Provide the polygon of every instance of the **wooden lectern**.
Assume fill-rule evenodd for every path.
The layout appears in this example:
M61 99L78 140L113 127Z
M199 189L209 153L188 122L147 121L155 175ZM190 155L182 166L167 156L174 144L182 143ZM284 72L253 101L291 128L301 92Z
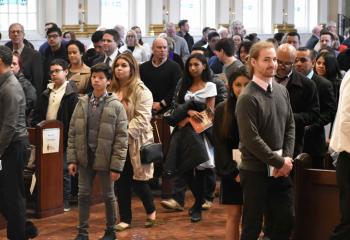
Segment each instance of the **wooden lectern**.
M34 205L35 215L36 217L41 218L51 216L56 214L63 213L63 156L64 152L63 139L63 125L60 121L54 120L49 121L42 121L35 128L34 137L32 133L30 139L35 141L30 143L36 146L36 168L35 172L36 178L36 185L35 192L36 200ZM57 146L51 146L55 144L60 144ZM60 139L56 139L57 136Z

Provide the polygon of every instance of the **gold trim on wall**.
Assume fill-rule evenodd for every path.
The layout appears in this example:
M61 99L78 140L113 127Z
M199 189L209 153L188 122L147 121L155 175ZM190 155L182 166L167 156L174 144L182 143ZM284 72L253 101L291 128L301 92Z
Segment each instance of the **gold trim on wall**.
M166 27L162 24L150 24L149 27L149 35L151 36L155 36L159 35L159 34L164 32L164 28Z
M225 23L222 23L218 24L218 30L221 26L226 28L229 29L230 24L227 23L223 24Z
M273 27L273 32L275 33L280 32L284 33L291 32L297 32L297 28L296 30L294 24L274 24Z
M91 24L85 24L81 25L77 24L75 25L63 25L62 28L62 32L71 31L73 31L76 35L78 37L90 37L96 30L98 26L99 25Z

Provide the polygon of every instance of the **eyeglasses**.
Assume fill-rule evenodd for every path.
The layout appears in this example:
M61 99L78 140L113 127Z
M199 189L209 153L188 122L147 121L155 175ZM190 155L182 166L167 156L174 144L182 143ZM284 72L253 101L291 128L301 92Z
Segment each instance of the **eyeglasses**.
M57 34L53 34L51 35L47 35L47 37L48 39L53 38L57 38L60 36Z
M11 30L10 33L13 34L17 34L15 33L19 34L24 32L21 30Z
M53 70L50 70L49 73L51 75L55 73L56 74L60 73L61 72L65 70L62 69L57 69Z
M285 67L290 67L295 63L291 62L284 62L277 59L277 64L280 65L284 66Z
M130 38L134 38L136 37L132 35L128 35L125 37Z
M305 63L309 61L310 61L310 59L305 57L300 57L302 58L297 58L296 57L295 62L296 64L299 60L301 63Z

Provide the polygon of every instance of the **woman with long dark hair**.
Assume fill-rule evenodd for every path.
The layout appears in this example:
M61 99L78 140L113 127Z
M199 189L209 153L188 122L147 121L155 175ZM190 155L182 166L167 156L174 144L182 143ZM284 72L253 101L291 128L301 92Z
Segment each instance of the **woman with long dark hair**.
M316 57L316 61L314 69L315 71L318 75L323 77L332 82L335 96L336 100L337 105L338 104L339 96L339 92L342 76L337 60L333 52L322 52Z
M246 41L244 41L243 40L238 49L237 56L240 61L244 64L248 63L247 62L248 56L249 58L249 53L250 49L253 44L253 42L244 40Z
M239 240L239 229L242 212L243 195L240 183L238 167L239 159L233 159L233 151L238 153L239 137L237 124L235 114L236 103L238 97L245 87L249 82L248 74L244 66L230 76L228 81L229 85L229 92L227 100L221 103L216 107L213 125L213 136L215 161L216 171L221 178L220 197L220 203L224 205L227 213L226 228L226 240Z
M216 85L210 81L211 77L211 73L205 56L201 54L192 54L187 60L185 65L184 74L180 88L175 97L173 117L171 121L167 120L176 128L173 132L164 168L167 172L176 169L177 177L184 179L186 183L190 188L195 198L195 202L189 211L192 223L200 221L202 217L201 213L204 200L205 179L206 169L210 168L214 168L214 160L210 129L199 131L195 131L197 125L203 124L205 120L205 115L213 110L215 105L215 97L217 94ZM177 201L176 196L173 198Z

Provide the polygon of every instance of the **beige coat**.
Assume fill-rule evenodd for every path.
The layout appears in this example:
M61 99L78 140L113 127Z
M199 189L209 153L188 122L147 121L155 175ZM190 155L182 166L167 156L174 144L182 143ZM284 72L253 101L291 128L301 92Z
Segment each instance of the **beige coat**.
M129 154L133 168L133 179L135 180L146 181L153 178L154 167L153 164L141 164L140 157L140 147L147 144L154 142L153 138L153 134L152 127L150 121L152 117L152 113L151 113L153 101L153 97L151 92L144 84L141 80L138 80L133 96L130 97L131 101L128 104L127 109L127 113L129 124L128 130L129 140Z
M86 94L86 93L90 79L90 68L84 64L80 72L71 72L70 70L67 76L67 79L72 80L74 81L77 87L78 91L79 94L82 95Z

